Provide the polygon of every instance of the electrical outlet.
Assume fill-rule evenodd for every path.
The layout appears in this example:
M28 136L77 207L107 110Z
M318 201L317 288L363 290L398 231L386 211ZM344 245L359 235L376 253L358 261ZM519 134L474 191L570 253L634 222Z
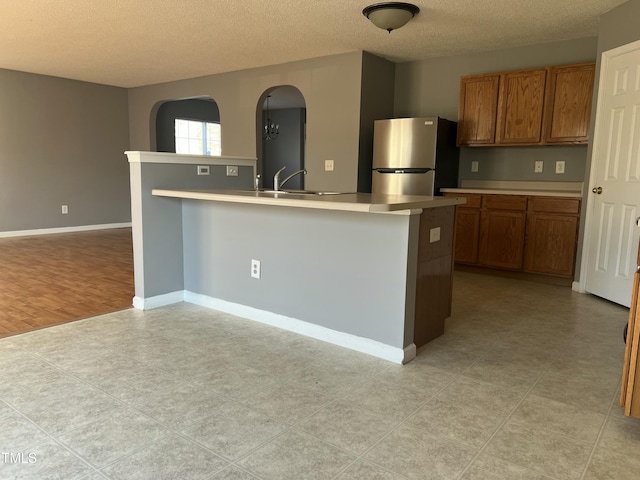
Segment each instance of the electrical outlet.
M556 161L556 168L555 170L556 174L564 174L565 172L565 161Z
M325 160L325 171L334 171L334 160Z
M534 168L534 173L541 173L543 172L543 168L544 162L542 161L535 161Z
M261 273L261 262L258 260L252 259L251 262L251 277L253 278L260 279Z
M226 165L226 176L238 176L238 166L232 166L228 165L227 167Z
M436 242L440 240L441 231L441 227L430 228L430 243L432 243Z
M205 175L210 175L210 166L206 165L207 166L199 165L197 167L197 174L198 176Z
M477 161L472 161L471 164L471 172L478 172L479 168L479 162Z
M62 205L61 208L61 213L64 214L68 214L68 205Z

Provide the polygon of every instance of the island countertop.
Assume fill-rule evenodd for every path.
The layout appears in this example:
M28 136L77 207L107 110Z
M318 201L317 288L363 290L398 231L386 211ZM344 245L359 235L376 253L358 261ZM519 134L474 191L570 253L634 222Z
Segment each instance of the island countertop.
M361 193L344 193L310 194L282 193L247 190L215 189L184 189L154 188L151 193L156 196L237 203L332 210L373 213L398 213L405 211L451 206L465 203L465 198L457 198L433 196L407 195L392 195Z

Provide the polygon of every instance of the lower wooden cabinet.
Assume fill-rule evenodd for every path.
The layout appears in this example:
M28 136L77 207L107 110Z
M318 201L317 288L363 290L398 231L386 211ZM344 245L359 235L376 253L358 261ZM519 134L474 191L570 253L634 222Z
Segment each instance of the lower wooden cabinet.
M456 240L454 250L454 255L456 262L474 264L478 262L478 256L480 229L480 209L459 208L456 215Z
M526 212L521 212L494 210L484 210L481 214L480 241L478 260L479 265L508 269L518 270L522 268L523 261Z
M579 220L580 202L578 198L485 194L461 194L446 192L446 196L465 197L468 203L458 207L456 216L455 263L465 264L565 277L572 277L574 272Z

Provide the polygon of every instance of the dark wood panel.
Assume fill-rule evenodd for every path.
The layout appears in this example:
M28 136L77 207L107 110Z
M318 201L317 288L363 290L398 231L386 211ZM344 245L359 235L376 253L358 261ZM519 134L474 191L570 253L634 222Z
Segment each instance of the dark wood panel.
M454 232L455 206L438 208L424 209L420 219L416 288L416 295L414 325L414 342L417 348L423 345L443 334L445 321L451 314L452 278L453 260L452 256ZM440 240L430 243L430 229L440 227Z

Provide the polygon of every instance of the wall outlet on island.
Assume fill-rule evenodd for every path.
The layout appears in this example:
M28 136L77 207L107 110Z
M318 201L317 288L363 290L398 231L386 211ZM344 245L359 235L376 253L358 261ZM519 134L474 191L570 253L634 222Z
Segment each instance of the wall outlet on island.
M325 160L325 171L334 171L334 160Z
M64 214L68 214L68 205L62 205L61 208L61 213Z
M258 260L252 259L251 262L251 277L253 278L260 279L261 269L261 262Z

